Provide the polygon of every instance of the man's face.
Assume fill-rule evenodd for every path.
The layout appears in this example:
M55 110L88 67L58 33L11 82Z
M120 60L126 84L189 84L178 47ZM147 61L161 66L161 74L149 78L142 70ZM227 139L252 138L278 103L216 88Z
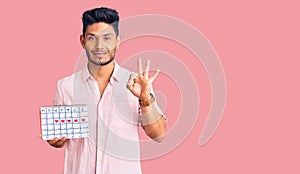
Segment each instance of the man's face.
M117 49L120 43L120 39L119 36L117 37L112 25L101 22L99 22L91 25L87 27L87 29L85 35L80 37L81 43L84 48L85 48L87 55L88 58L90 62L98 66L101 65L106 65L106 64L111 62L114 58L116 49Z

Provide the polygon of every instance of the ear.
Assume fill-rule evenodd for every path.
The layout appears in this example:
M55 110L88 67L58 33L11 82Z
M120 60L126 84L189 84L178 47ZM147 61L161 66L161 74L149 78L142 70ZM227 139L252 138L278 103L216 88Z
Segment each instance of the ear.
M118 49L120 45L121 42L120 35L117 37L117 40L116 49Z
M82 35L80 35L80 42L83 48L85 47L84 38L84 36Z

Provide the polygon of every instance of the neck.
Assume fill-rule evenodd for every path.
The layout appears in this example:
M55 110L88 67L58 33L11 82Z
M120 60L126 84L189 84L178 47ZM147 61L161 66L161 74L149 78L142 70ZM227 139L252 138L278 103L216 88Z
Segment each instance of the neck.
M112 62L104 66L99 66L92 64L94 63L88 62L88 67L89 71L94 78L98 81L106 81L108 82L113 72L115 65L114 61L112 61Z

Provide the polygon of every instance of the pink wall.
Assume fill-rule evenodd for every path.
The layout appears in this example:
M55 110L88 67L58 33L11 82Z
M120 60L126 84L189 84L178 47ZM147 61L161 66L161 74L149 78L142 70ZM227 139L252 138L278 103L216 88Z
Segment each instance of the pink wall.
M61 173L63 169L63 150L52 148L39 139L39 123L38 110L40 105L51 105L57 80L72 73L82 49L79 43L79 36L81 32L81 13L90 7L107 6L117 9L122 19L133 16L147 14L159 14L174 17L192 25L208 39L218 55L226 77L227 91L226 106L222 120L216 132L210 141L202 147L198 145L199 137L209 112L211 99L210 80L205 72L205 68L187 48L171 40L155 37L141 37L124 42L118 52L118 58L121 63L136 54L149 50L160 50L173 55L186 65L195 80L200 100L198 119L191 132L181 144L169 152L157 158L141 161L144 174L159 173L197 173L212 174L229 173L233 174L250 173L299 173L300 142L299 137L299 100L300 96L299 69L299 42L300 38L299 11L299 2L290 0L284 1L250 1L246 3L241 1L171 1L167 2L155 0L142 2L130 0L124 1L102 1L98 0L74 1L45 1L29 0L27 1L1 1L0 19L1 25L1 91L2 119L0 128L1 136L1 173ZM160 91L162 104L167 107L165 111L168 116L168 131L172 132L180 116L188 119L189 115L179 115L180 89L175 85L181 81L162 73L155 83L155 88ZM189 33L183 33L174 28L170 28L170 32L175 31L181 35L189 37ZM152 67L156 68L160 65L153 63Z

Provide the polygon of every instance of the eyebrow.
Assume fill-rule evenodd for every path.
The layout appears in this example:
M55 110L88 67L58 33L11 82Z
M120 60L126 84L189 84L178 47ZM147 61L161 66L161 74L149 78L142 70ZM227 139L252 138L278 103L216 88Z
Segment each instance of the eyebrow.
M107 36L111 35L112 36L114 34L110 33L107 33L103 34L103 36Z
M106 34L102 34L102 36L112 36L114 34L110 33L104 33ZM86 33L86 36L90 35L93 36L97 36L95 34L91 33Z
M90 35L93 36L97 36L95 34L91 33L86 33L86 36Z

